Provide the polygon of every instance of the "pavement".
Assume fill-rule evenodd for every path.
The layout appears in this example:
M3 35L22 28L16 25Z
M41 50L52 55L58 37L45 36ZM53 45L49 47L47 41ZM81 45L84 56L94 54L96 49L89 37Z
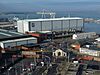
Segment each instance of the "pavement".
M76 75L82 75L83 71L83 69L84 65L82 64L80 64L78 69Z
M57 69L58 65L57 64L53 64L52 66L48 68L48 70L47 75L56 75L57 73Z

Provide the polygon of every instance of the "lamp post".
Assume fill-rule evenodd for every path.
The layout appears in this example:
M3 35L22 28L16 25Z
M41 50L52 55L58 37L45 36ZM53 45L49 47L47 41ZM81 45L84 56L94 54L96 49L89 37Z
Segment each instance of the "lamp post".
M69 62L70 54L69 51L67 57L68 55L68 64Z
M37 64L37 63L36 59L38 58L34 57L34 66L38 65Z
M43 50L41 48L42 58L43 60Z

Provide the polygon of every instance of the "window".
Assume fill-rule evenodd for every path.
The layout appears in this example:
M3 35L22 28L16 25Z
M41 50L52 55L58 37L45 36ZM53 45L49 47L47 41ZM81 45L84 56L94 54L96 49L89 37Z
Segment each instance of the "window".
M32 23L32 27L35 27L35 23Z
M58 56L61 56L61 52L58 52Z
M55 57L55 52L54 55Z

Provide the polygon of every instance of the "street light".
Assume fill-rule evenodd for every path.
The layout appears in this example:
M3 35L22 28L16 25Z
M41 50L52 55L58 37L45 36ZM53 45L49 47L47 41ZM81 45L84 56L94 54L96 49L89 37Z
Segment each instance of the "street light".
M41 53L43 51L41 47ZM42 54L42 60L43 58L43 52Z
M69 51L67 57L68 55L68 64L69 62L70 54Z

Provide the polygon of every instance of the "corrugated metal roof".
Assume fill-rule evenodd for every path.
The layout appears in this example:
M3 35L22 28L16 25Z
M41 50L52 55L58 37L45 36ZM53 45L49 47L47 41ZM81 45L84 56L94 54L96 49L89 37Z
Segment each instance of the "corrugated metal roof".
M28 35L20 33L8 31L9 30L0 29L0 41L7 40L11 39L9 40L16 38L14 39L19 38L24 37L24 38L32 35Z
M34 40L32 39L36 40L38 38L32 37L27 38L17 39L12 40L2 41L3 43L7 42L5 43L10 42L14 42L19 41L30 40Z
M84 18L74 17L63 17L61 18L55 18L43 19L30 19L18 20L21 21L48 21L61 20L71 20L78 19L82 19Z

